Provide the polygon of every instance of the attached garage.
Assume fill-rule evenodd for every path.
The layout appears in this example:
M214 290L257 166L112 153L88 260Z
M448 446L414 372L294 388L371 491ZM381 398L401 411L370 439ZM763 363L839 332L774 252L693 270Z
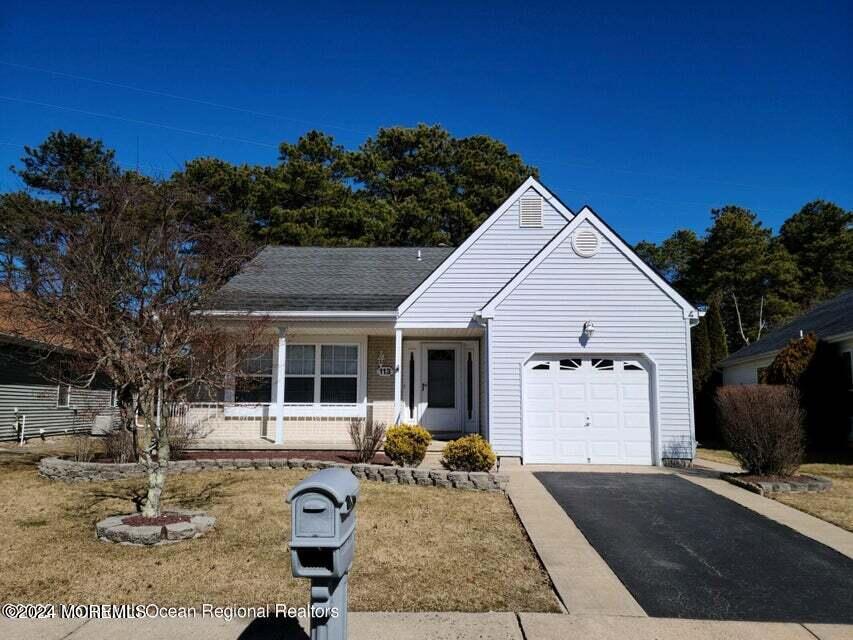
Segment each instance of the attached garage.
M574 354L541 354L533 357L524 365L523 422L523 458L526 463L654 465L650 381L649 370L640 360L616 356L593 357Z

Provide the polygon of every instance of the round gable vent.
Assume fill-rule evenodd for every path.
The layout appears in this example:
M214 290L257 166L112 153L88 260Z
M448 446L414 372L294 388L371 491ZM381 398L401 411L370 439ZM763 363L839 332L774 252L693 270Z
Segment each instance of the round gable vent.
M572 243L573 248L577 255L584 257L592 257L597 253L599 246L599 238L595 231L589 228L583 228L573 234Z

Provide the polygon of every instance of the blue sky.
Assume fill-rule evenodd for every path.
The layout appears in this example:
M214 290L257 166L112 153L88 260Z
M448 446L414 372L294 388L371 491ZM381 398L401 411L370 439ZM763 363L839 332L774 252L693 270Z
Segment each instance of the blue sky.
M439 122L458 137L478 133L493 135L540 169L543 181L573 209L588 203L630 241L662 238L681 226L704 230L711 207L734 203L749 207L774 228L807 201L819 197L853 208L853 59L851 3L727 3L656 2L562 3L515 2L343 3L240 2L82 3L5 0L0 13L0 164L5 168L19 159L22 144L36 144L56 128L104 139L124 165L140 167L154 175L168 175L190 158L210 155L238 163L275 163L278 141L293 140L311 127L325 130L351 149L381 126ZM0 190L17 189L18 180L3 170Z

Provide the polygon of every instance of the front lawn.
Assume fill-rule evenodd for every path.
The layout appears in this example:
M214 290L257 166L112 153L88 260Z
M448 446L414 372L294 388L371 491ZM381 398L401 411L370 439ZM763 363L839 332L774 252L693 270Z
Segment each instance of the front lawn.
M0 602L153 603L168 605L253 605L279 603L296 606L308 603L308 581L292 579L288 548L290 515L283 496L309 472L293 470L214 471L170 477L167 486L166 504L207 510L217 518L217 530L198 540L146 549L103 543L94 538L94 523L105 516L133 511L129 498L143 487L144 480L69 485L40 478L35 467L39 458L58 450L54 442L27 445L22 453L12 444L0 448ZM421 611L559 611L547 577L509 503L504 495L426 487L392 486L363 481L358 509L357 550L350 582L350 606L355 610Z
M783 503L839 526L849 531L853 531L853 455L849 451L829 456L824 454L810 453L806 455L806 462L800 468L799 473L820 475L831 479L833 486L830 491L823 493L793 493L773 494L773 498ZM698 448L697 457L712 461L735 465L739 465L730 452L722 449L710 449Z

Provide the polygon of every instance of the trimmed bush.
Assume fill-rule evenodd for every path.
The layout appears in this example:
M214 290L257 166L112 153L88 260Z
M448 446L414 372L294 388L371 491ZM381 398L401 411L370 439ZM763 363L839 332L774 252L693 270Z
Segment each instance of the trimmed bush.
M431 441L431 436L428 431L418 425L399 425L387 429L384 447L384 452L396 465L416 467L423 461L428 447Z
M496 461L496 457L490 444L481 435L469 435L450 442L444 448L441 463L445 468L454 471L487 472L493 467Z
M797 390L791 386L771 385L722 386L718 391L716 399L721 433L726 444L740 464L751 474L787 476L795 473L801 463L804 447L803 415Z

